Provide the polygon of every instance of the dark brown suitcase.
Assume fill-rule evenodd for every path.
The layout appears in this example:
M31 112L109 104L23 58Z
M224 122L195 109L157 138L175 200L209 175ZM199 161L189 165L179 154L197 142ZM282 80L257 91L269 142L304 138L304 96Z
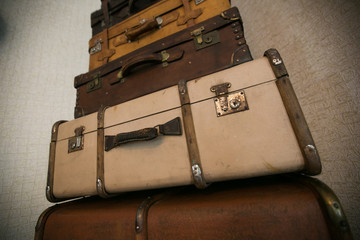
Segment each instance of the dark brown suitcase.
M77 90L77 95L75 111L75 118L80 117L98 111L101 106L112 106L177 84L181 80L189 80L206 75L252 60L251 54L244 37L242 21L238 9L234 7L214 17L148 45L89 72L75 77L74 86Z
M40 217L36 226L35 239L147 239L152 240L167 239L268 239L293 239L352 239L351 231L339 201L330 188L320 181L316 179L299 175L280 175L274 176L227 182L215 183L204 190L199 190L192 187L185 187L159 190L155 191L130 193L111 199L103 199L92 197L56 205L44 211Z
M101 9L91 13L91 20L92 36L96 35L105 29L110 27L124 20L130 16L161 0L101 0Z

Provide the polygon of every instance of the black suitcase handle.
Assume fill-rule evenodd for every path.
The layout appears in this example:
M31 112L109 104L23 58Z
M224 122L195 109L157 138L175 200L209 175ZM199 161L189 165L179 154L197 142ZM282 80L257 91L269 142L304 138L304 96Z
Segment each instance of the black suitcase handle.
M158 125L152 128L146 128L130 132L120 133L114 136L105 136L105 151L109 151L114 148L123 144L136 141L146 141L151 140L157 138L159 134L164 135L182 135L182 131L180 117L175 118L166 123Z

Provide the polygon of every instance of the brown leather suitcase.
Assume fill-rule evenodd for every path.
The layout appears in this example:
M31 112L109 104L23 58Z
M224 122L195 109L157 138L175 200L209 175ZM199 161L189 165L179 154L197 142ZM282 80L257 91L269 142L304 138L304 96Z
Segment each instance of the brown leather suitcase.
M175 85L181 80L190 80L252 60L251 54L245 40L241 18L238 9L234 7L225 11L221 14L194 26L181 31L151 44L87 73L75 77L74 85L77 90L75 113L76 118L98 111L101 106L112 106L171 86Z
M35 240L46 239L140 239L156 240L165 239L208 239L244 239L289 240L306 239L310 240L343 239L352 239L351 231L344 212L338 199L331 189L319 180L299 175L280 175L268 177L256 178L246 180L215 183L204 190L200 190L190 187L175 188L152 191L131 193L109 199L101 199L97 197L92 197L56 205L45 210L39 218L35 233Z
M110 27L122 21L136 13L161 0L101 0L101 9L91 13L91 22L92 34L93 36L99 33L105 29Z
M231 7L229 0L162 0L137 13L111 27L105 29L91 38L89 42L89 70L92 70L146 45L194 25L217 15Z

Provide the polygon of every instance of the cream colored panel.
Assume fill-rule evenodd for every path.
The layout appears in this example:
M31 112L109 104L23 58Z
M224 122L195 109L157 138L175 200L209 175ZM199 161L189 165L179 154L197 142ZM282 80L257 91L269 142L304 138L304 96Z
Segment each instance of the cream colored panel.
M56 149L54 173L54 184L53 189L54 195L58 198L74 197L79 196L93 195L97 194L96 187L96 169L97 165L96 161L97 157L97 133L95 132L84 135L84 146L83 150L70 153L68 153L68 139L57 142Z
M120 146L104 153L105 189L111 193L163 187L179 185L184 185L191 184L191 173L186 142L184 130L182 136L160 136L155 139L149 141L128 143ZM105 129L105 135L114 135L125 132L133 131L162 124L177 117L181 117L181 108L172 110L124 124Z
M249 106L249 110L242 112L235 113L220 117L216 115L213 99L198 103L192 105L192 109L196 134L198 142L201 160L205 179L209 182L262 175L266 175L278 173L296 171L303 168L304 162L295 136L293 132L275 82L272 82L259 85L245 90L246 95Z
M97 130L97 113L94 113L89 115L66 122L60 125L58 130L58 134L57 141L63 140L63 139L75 136L75 134L74 130L79 127L84 126L85 128L84 133L88 133Z
M208 98L213 97L214 93L210 91L210 88L215 85L221 84L227 82L231 82L232 86L229 88L229 92L242 88L244 88L268 81L275 79L275 77L267 58L263 57L246 63L241 64L237 66L202 77L192 81L188 81L188 89L190 97L190 101L194 102Z
M180 106L180 101L178 95L178 87L174 86L166 89L155 92L151 94L140 97L135 99L115 106L105 110L105 119L104 126L106 127L132 120L152 114L175 108Z

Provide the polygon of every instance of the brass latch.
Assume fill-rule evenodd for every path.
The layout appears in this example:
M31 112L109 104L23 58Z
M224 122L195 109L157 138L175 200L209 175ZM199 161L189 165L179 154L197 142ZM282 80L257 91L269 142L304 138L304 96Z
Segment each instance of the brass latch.
M215 92L216 96L217 96L214 100L216 111L218 117L237 112L244 111L249 109L244 90L239 90L235 92L231 93L228 93L228 89L231 87L231 83L224 83L212 87L210 88L211 92Z
M101 80L99 72L98 74L93 75L93 80L91 80L91 81L87 83L86 88L87 93L91 92L100 88L101 88Z
M205 28L203 26L199 28L194 30L195 31L190 32L192 33L190 34L196 38L196 42L199 44L202 44L203 40L202 35L202 30L203 32Z
M165 50L161 52L162 60L162 65L163 67L167 67L168 65L167 59L168 60L170 56L169 52L168 54Z
M82 150L84 145L84 138L83 133L86 127L83 126L79 127L74 130L76 136L69 138L68 143L68 153L74 152L77 151Z
M196 50L199 50L213 45L220 42L220 38L219 33L218 31L213 31L205 34L201 33L203 32L205 28L203 27L196 29L195 30L191 32L191 35L195 37L194 41Z

